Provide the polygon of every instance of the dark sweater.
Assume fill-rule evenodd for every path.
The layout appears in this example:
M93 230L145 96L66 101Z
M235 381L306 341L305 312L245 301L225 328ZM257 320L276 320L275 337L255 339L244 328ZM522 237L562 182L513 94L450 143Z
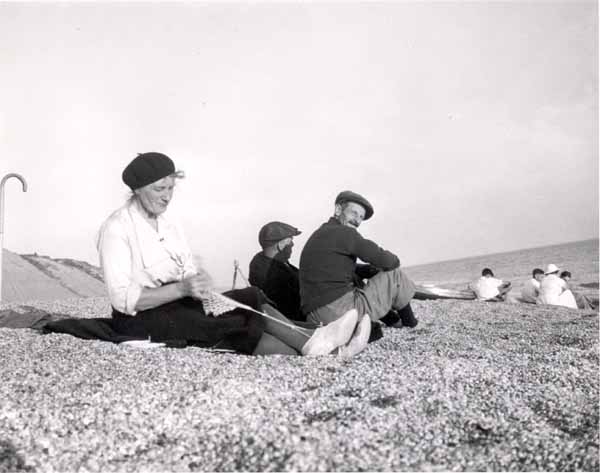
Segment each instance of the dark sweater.
M286 316L291 319L305 322L306 318L302 313L300 309L300 299L299 288L298 269L289 263L270 258L260 252L255 255L251 261L249 267L249 281L252 285L262 289L269 299L273 301L279 310Z
M301 255L299 272L301 304L303 313L307 314L316 309L332 302L356 287L355 274L357 258L383 271L392 270L400 266L399 258L392 253L383 249L372 241L362 237L355 228L344 226L332 217L311 235L304 248Z

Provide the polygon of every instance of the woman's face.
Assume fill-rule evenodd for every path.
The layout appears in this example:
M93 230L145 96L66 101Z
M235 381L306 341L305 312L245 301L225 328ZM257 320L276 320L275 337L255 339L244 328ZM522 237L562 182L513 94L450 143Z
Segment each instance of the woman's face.
M169 176L154 182L134 191L134 192L144 209L152 216L157 216L163 213L167 208L172 197L175 184L175 178L170 176Z

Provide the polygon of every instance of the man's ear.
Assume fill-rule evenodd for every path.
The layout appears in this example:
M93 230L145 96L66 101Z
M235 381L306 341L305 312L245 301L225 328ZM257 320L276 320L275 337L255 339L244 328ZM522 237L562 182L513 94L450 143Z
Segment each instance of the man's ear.
M339 204L335 204L334 212L334 216L337 217L342 214L342 206Z

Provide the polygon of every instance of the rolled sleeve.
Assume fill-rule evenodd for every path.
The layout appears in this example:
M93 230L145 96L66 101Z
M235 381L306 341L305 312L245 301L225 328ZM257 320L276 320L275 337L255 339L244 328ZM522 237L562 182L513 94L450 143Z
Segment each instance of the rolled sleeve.
M100 237L98 249L105 282L110 300L112 305L117 311L131 315L137 314L135 308L140 297L143 287L133 279L132 251L125 232L116 222L112 222L104 228Z

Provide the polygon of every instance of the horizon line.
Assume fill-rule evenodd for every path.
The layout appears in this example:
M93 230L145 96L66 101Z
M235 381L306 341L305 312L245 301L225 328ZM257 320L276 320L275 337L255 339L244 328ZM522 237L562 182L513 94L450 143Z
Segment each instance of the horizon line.
M447 259L430 261L408 265L403 267L408 268L433 264L456 261L464 259L484 257L485 256L491 256L504 253L508 253L525 250L530 250L555 246L559 246L568 244L592 241L596 240L600 241L600 237L593 237L591 238L587 238L580 240L573 240L547 244L535 246L530 246L495 252L470 255ZM22 253L18 253L8 249L7 247L2 249L21 256L34 256L50 258L55 260L58 259L71 259L84 262L93 266L97 266L95 264L83 259L78 259L71 257L56 257L43 254L36 252Z
M595 240L600 241L600 237L593 237L580 240L572 240L563 242L547 244L537 246L525 247L502 251L490 253L485 253L454 258L442 260L437 260L424 263L412 264L413 265L403 266L406 268L410 268L420 266L424 266L432 264L436 264L440 263L457 261L466 259L477 258L515 252L526 250L531 250L551 247L556 246L560 246L569 244L586 242Z

